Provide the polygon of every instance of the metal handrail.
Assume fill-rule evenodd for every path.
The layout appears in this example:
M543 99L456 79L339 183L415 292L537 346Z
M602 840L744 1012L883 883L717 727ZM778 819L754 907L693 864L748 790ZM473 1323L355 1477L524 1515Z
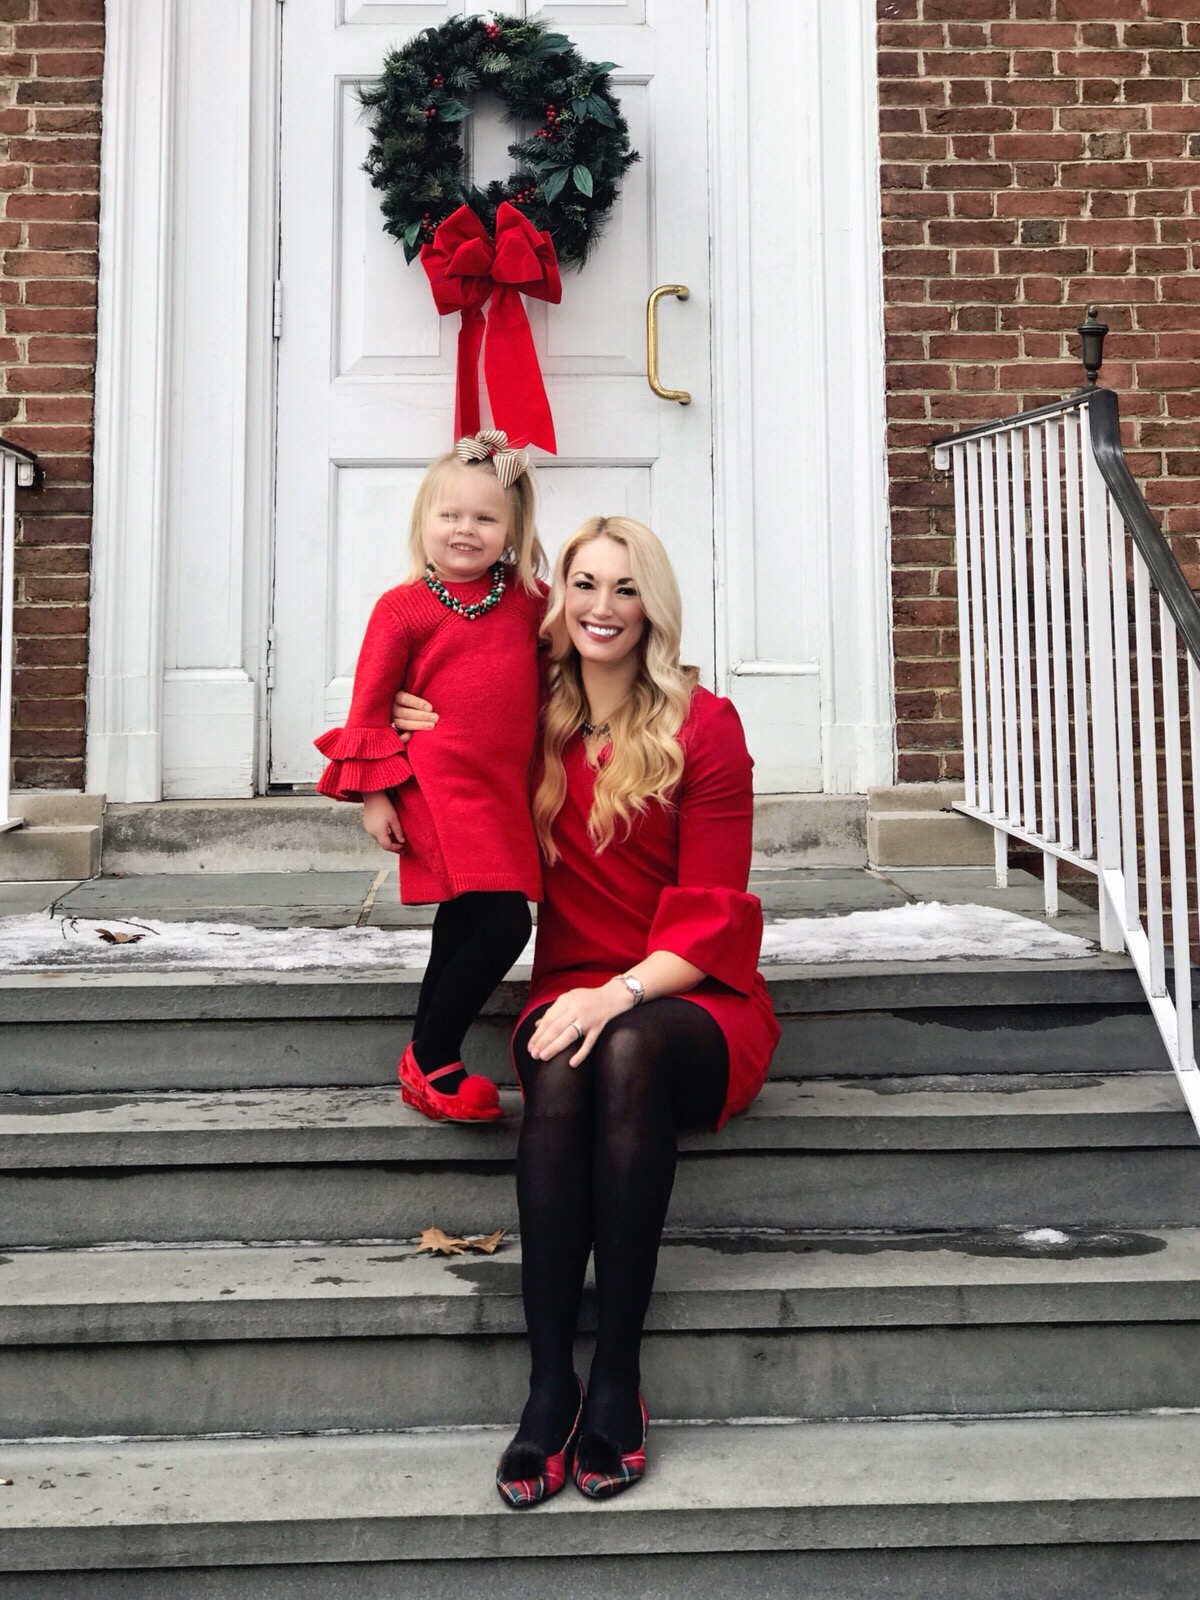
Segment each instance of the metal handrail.
M1189 869L1200 844L1195 810L1185 811L1182 731L1186 709L1193 775L1200 784L1200 607L1132 475L1121 450L1117 398L1094 385L1065 399L936 441L935 464L954 472L966 797L957 808L993 827L998 882L1005 883L1010 837L1042 852L1046 913L1057 912L1057 864L1062 859L1097 875L1101 946L1107 950L1128 949L1193 1119L1200 1129L1200 1082L1193 1029L1193 915L1199 890ZM1164 891L1170 893L1169 959ZM1165 796L1167 825L1163 836L1159 808Z
M0 833L19 826L22 819L10 816L12 705L12 683L14 648L15 546L15 503L17 487L37 488L42 480L36 454L0 438Z

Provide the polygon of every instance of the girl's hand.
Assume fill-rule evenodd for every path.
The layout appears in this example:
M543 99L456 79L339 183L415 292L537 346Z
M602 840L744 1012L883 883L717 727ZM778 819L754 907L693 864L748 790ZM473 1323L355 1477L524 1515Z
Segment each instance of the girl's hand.
M635 1002L627 986L614 978L600 987L572 989L560 996L541 1017L534 1030L528 1047L530 1055L537 1060L546 1060L572 1045L579 1045L568 1062L572 1068L578 1067L588 1056L604 1026L617 1015L632 1008Z
M405 849L405 840L395 804L387 790L367 795L364 800L363 827L383 850L400 855Z
M394 696L391 714L392 725L406 744L414 732L431 730L439 720L430 703L400 689Z

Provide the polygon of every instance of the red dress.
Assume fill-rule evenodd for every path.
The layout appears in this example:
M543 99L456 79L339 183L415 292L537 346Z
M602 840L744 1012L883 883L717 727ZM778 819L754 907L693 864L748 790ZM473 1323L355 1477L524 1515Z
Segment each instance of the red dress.
M761 1089L780 1032L764 980L757 970L763 925L760 900L746 892L752 850L752 764L733 703L697 687L680 738L686 752L685 772L669 807L652 802L625 837L620 823L613 843L597 857L587 833L595 776L580 738L571 738L564 753L568 793L553 828L560 861L544 870L544 900L539 912L530 996L525 1015L571 988L598 986L658 950L669 950L710 975L681 998L705 1008L721 1028L729 1049L731 1079L718 1126L746 1107Z
M359 801L369 792L394 789L407 847L399 859L401 898L407 904L441 902L470 891L518 891L534 902L541 899L541 862L531 819L530 773L537 732L539 677L537 637L546 603L544 586L534 595L510 577L508 589L493 610L470 621L445 607L422 581L386 591L374 607L357 663L351 707L345 727L326 732L314 743L330 761L317 790L340 800ZM414 734L406 747L390 723L393 695L401 687L431 702L440 718L435 728ZM471 583L446 583L447 591L469 605L484 598L492 585L490 574Z

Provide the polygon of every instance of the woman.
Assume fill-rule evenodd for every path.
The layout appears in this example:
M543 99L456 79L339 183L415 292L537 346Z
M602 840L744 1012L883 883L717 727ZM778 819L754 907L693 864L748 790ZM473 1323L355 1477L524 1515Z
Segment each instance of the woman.
M513 1506L535 1505L561 1489L573 1458L576 1484L599 1499L627 1488L644 1474L647 1413L640 1392L639 1352L682 1129L719 1125L749 1104L762 1086L779 1032L757 963L762 927L760 902L747 892L752 830L751 763L734 706L697 686L695 670L679 665L681 612L678 588L664 547L650 529L628 517L596 517L584 524L560 553L546 625L553 653L541 759L535 779L534 819L546 864L529 1004L514 1034L514 1062L526 1100L517 1157L523 1296L531 1350L530 1394L518 1430L496 1471L500 1493ZM594 1255L598 1335L586 1393L573 1370L573 1345L588 1254Z

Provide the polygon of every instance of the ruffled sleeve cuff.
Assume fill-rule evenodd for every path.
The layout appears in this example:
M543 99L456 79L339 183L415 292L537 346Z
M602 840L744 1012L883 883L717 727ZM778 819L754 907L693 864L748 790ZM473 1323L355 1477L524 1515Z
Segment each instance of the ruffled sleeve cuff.
M330 761L317 785L318 792L339 800L361 801L366 794L400 786L413 776L403 741L393 728L358 727L330 729L314 741L315 746Z
M647 941L647 953L665 949L697 966L710 977L738 993L749 996L753 987L761 946L763 924L761 904L758 897L726 887L671 887L663 890Z

